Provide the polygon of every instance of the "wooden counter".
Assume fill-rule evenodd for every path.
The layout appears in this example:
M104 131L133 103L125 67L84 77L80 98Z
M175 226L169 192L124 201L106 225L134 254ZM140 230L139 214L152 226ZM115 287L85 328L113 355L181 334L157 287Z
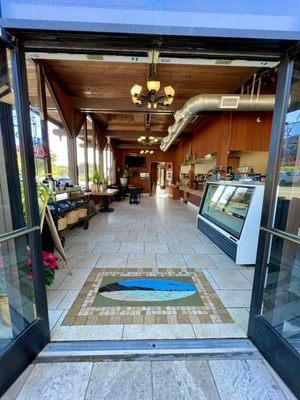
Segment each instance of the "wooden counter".
M184 185L180 186L179 187L180 192L183 192L183 200L185 203L189 202L195 205L195 206L199 206L202 199L204 193L204 189L194 190L196 189L191 189L187 186L182 186Z

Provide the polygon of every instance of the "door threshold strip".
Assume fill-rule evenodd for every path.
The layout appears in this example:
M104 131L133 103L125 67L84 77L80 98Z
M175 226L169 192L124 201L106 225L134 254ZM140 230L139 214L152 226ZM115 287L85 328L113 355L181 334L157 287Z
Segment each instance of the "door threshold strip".
M247 339L220 339L182 340L140 340L118 341L83 341L51 342L40 352L35 361L36 363L49 362L82 361L110 361L114 360L118 361L123 360L161 360L181 358L189 359L194 358L208 359L257 358L262 357L255 346Z

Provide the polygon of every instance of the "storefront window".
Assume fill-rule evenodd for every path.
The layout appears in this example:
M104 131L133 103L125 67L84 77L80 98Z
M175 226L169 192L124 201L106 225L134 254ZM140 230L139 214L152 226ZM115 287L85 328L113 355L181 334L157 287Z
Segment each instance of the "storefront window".
M62 178L69 178L68 165L68 147L67 134L62 129L58 129L55 125L49 122L48 125L49 142L50 150L50 154L52 170L52 174L53 178L57 179Z
M112 184L112 175L113 159L112 150L110 145L108 144L105 148L103 152L103 172L104 178L108 180L110 184L111 182Z
M94 171L94 152L92 147L88 147L88 162L89 178L89 182L91 185L92 181L91 181Z
M85 172L84 153L84 140L78 137L76 139L77 156L78 172L78 177L79 185L84 186L85 186Z

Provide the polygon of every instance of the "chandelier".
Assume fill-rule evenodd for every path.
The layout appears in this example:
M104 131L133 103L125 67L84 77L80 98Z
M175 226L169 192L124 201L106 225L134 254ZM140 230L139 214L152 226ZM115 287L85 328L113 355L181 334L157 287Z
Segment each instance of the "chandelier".
M157 143L158 142L158 138L153 137L155 136L149 136L147 133L146 136L141 136L137 139L139 143L146 145L152 145Z
M155 151L151 150L145 149L147 150L142 150L141 149L140 154L154 154L154 152Z
M164 87L164 94L159 93L161 82L156 80L147 80L147 91L148 91L146 95L142 95L142 86L136 84L132 87L130 92L131 94L133 103L139 106L145 105L149 109L156 109L158 105L162 106L167 107L171 105L174 99L175 91L172 86L168 86Z

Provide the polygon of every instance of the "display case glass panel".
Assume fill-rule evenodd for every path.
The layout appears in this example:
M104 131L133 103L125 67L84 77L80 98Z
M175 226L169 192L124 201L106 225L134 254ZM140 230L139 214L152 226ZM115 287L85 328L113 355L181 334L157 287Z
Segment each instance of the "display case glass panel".
M249 187L210 183L208 185L205 197L199 214L236 238L240 237L250 204L254 188Z

